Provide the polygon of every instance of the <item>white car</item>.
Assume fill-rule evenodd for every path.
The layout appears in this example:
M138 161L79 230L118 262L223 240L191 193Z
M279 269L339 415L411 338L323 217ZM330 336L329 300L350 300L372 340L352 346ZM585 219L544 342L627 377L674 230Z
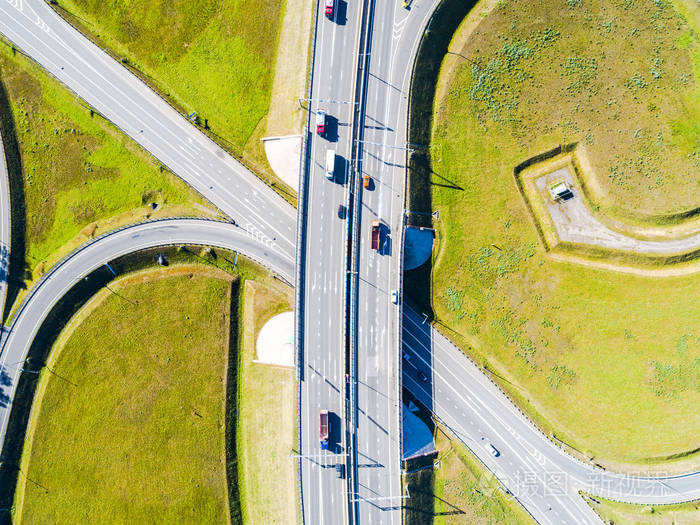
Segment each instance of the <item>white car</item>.
M493 444L489 443L487 447L487 448L491 454L495 457L497 457L501 454L500 453L495 447Z
M391 302L394 304L398 304L399 302L399 291L397 290L393 290L391 294Z
M326 163L325 168L326 178L332 181L334 178L335 165L336 153L334 149L330 149L326 151Z

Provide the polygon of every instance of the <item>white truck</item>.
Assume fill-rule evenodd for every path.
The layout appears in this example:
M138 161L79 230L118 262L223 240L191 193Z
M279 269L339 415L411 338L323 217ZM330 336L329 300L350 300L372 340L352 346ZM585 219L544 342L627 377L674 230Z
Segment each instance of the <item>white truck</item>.
M325 165L326 177L329 180L334 180L335 162L336 153L334 149L330 149L326 151L326 161Z

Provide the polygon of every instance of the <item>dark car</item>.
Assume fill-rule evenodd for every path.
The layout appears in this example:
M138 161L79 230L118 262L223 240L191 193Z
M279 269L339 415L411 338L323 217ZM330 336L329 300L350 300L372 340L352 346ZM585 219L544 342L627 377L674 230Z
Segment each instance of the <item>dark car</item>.
M428 380L428 378L424 372L419 370L417 375L422 382L427 382Z
M345 474L345 465L341 463L339 463L335 465L335 469L339 478L343 479Z
M345 219L346 215L346 208L343 204L339 204L337 214L338 212L338 217L341 219Z

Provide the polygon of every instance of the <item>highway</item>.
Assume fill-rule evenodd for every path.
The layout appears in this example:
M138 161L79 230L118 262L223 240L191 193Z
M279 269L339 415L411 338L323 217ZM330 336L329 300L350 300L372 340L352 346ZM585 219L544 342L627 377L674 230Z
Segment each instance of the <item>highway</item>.
M293 260L295 252L295 210L248 170L184 118L144 83L64 21L44 0L11 0L0 2L0 33L80 97L83 101L125 133L161 163L218 207L225 215L234 220L252 236Z
M295 292L303 294L303 367L300 373L301 419L301 462L302 500L305 523L330 525L347 522L347 479L338 478L335 464L347 465L348 445L345 432L345 295L348 186L346 182L351 149L350 126L353 109L354 68L357 55L359 20L357 2L342 3L331 18L324 15L323 2L318 2L315 47L309 107L311 127L308 167L305 174L307 191L305 266L304 285ZM319 436L319 412L324 409L330 412L330 442L328 450L321 450ZM325 172L326 152L331 149L336 151L334 180L327 180ZM315 133L315 116L320 109L326 112L326 133L322 136ZM338 206L344 207L339 215Z
M635 503L662 504L700 499L700 473L662 478L646 478L615 474L584 463L563 451L539 431L480 369L440 333L428 324L423 324L421 317L407 308L404 312L404 348L409 357L404 364L404 386L460 439L517 498L540 524L573 524L600 523L599 518L577 493L581 490L602 497ZM492 443L501 454L494 458L487 448ZM419 369L428 379L424 383L418 375Z
M369 54L359 133L361 157L352 160L351 129L354 92L361 2L340 2L340 13L331 21L318 14L310 111L325 109L331 117L327 137L314 136L309 149L307 231L303 321L304 342L300 389L301 397L302 492L305 523L345 523L348 509L356 510L359 523L400 523L400 386L401 382L435 412L541 523L584 523L600 521L575 492L582 488L598 495L634 502L667 503L700 498L699 473L662 479L632 478L602 471L566 455L538 431L477 367L435 330L422 324L414 313L390 302L390 291L400 288L407 101L411 70L417 46L438 0L414 2L409 12L398 2L368 2ZM66 24L41 0L11 0L0 4L0 32L160 161L236 221L238 225L193 219L148 223L113 232L76 251L49 272L26 299L14 319L0 355L0 363L11 381L1 391L5 403L0 404L0 443L4 442L7 417L23 359L40 324L60 296L78 279L112 258L138 249L165 244L206 244L238 250L267 266L291 283L294 279L295 210L181 116L137 78ZM345 367L345 298L347 219L338 216L338 205L349 203L348 168L352 161L373 179L369 189L361 191L357 326L357 376L349 378L357 396L353 482L349 494L345 480L338 479L333 467L348 449L344 431ZM319 450L318 412L322 407L333 411L332 454ZM381 254L370 248L369 223L376 218L384 222ZM325 150L337 148L334 183L324 177ZM401 339L411 356L399 375ZM502 452L493 458L483 443L488 440ZM417 379L417 371L422 369L429 379L427 384Z
M0 371L3 377L0 387L0 444L3 444L15 391L24 361L40 326L58 300L80 280L99 267L118 257L140 250L159 246L189 244L213 246L239 252L271 270L290 285L294 281L294 265L285 257L277 253L259 241L251 238L245 231L228 223L201 219L168 219L143 223L114 231L96 239L76 250L46 273L27 296L14 317L0 354Z
M400 394L401 304L392 304L391 292L401 288L405 167L406 159L406 126L412 65L422 33L438 0L414 2L411 10L404 9L401 2L372 2L370 21L369 65L366 78L365 110L362 134L362 175L370 175L370 187L361 190L361 217L359 247L359 273L357 373L358 420L357 424L358 490L359 523L400 524L402 500L400 464L401 444L401 398ZM381 226L380 250L376 251L371 248L371 222L379 219Z

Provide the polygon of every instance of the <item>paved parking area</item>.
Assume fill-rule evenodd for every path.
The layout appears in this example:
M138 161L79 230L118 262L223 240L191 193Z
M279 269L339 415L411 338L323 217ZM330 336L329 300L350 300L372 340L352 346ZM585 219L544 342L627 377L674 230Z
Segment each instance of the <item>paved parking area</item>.
M533 180L538 191L539 197L543 198L560 240L566 242L592 245L612 249L651 254L677 254L700 248L700 232L685 238L659 241L636 239L610 228L594 216L591 210L587 207L582 193L569 167L565 166ZM549 194L548 187L553 184L562 180L566 181L573 194L573 199L554 201Z

